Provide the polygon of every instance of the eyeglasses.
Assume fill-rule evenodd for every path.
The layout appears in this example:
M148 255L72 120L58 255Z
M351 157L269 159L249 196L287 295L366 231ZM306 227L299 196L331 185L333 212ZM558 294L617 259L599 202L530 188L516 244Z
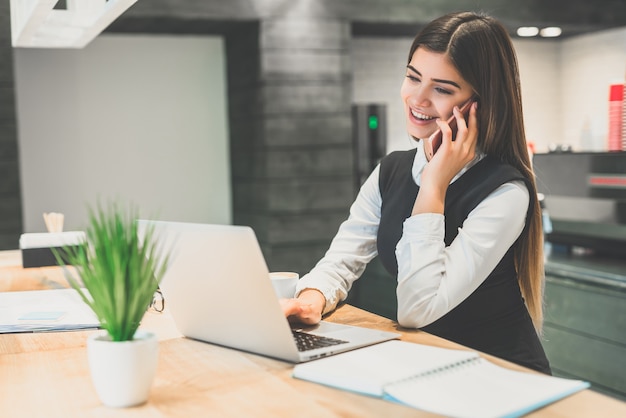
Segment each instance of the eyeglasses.
M153 298L149 306L149 309L159 313L163 312L165 307L165 300L163 296L161 289L157 289L154 294Z

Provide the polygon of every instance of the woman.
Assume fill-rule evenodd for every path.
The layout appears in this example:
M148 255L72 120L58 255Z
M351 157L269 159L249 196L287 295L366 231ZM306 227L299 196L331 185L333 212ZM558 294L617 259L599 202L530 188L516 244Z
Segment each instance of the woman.
M313 324L345 298L352 284L362 273L367 263L378 254L386 269L397 277L398 321L401 326L421 329L467 346L549 374L550 368L538 336L542 327L543 267L541 216L524 131L517 61L509 35L499 22L490 17L464 11L440 17L426 26L413 40L401 93L407 120L407 130L417 144L416 149L391 153L382 160L362 187L346 221L342 224L326 255L298 284L296 298L282 301L284 313L292 320ZM444 136L439 149L428 162L423 144L439 128ZM454 141L447 120L453 114L459 129ZM467 120L458 110L466 101L472 101Z

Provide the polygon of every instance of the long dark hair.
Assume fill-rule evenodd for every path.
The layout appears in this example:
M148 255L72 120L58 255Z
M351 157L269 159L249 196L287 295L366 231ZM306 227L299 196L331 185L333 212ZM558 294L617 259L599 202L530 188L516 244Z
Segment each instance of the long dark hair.
M409 54L409 63L418 46L433 52L446 54L461 75L473 88L478 99L478 116L479 128L478 147L483 152L515 167L527 178L530 189L531 201L524 231L515 244L515 259L520 287L536 329L541 332L543 317L543 281L544 277L543 248L543 235L541 223L541 215L534 176L528 151L523 120L521 93L517 59L511 39L506 29L495 18L471 12L460 12L443 16L429 23L414 39Z

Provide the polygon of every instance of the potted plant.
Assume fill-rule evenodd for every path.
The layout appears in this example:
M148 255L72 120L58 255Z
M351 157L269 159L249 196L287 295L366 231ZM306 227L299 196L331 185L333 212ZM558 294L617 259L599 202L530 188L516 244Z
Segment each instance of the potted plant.
M60 265L74 267L64 268L66 277L71 287L77 291L85 303L93 310L105 332L92 335L87 340L88 359L93 383L100 399L106 406L123 407L141 404L147 400L156 369L158 353L158 341L153 333L138 330L141 320L152 301L167 267L168 256L161 252L153 229L139 230L136 220L138 213L133 207L127 212L114 203L104 209L100 205L94 210L90 208L85 245L64 249L64 257L55 254Z

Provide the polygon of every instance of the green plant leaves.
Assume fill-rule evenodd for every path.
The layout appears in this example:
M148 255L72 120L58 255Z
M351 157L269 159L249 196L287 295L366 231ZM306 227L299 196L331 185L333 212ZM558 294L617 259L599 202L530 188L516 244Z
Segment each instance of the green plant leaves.
M134 207L125 212L117 203L111 203L105 208L89 209L89 224L86 231L87 241L83 246L64 248L66 262L55 252L58 263L64 266L65 276L71 287L76 290L97 316L103 328L107 330L113 341L131 341L152 299L167 268L168 256L161 253L153 228L149 227L140 235L137 224L138 212Z

